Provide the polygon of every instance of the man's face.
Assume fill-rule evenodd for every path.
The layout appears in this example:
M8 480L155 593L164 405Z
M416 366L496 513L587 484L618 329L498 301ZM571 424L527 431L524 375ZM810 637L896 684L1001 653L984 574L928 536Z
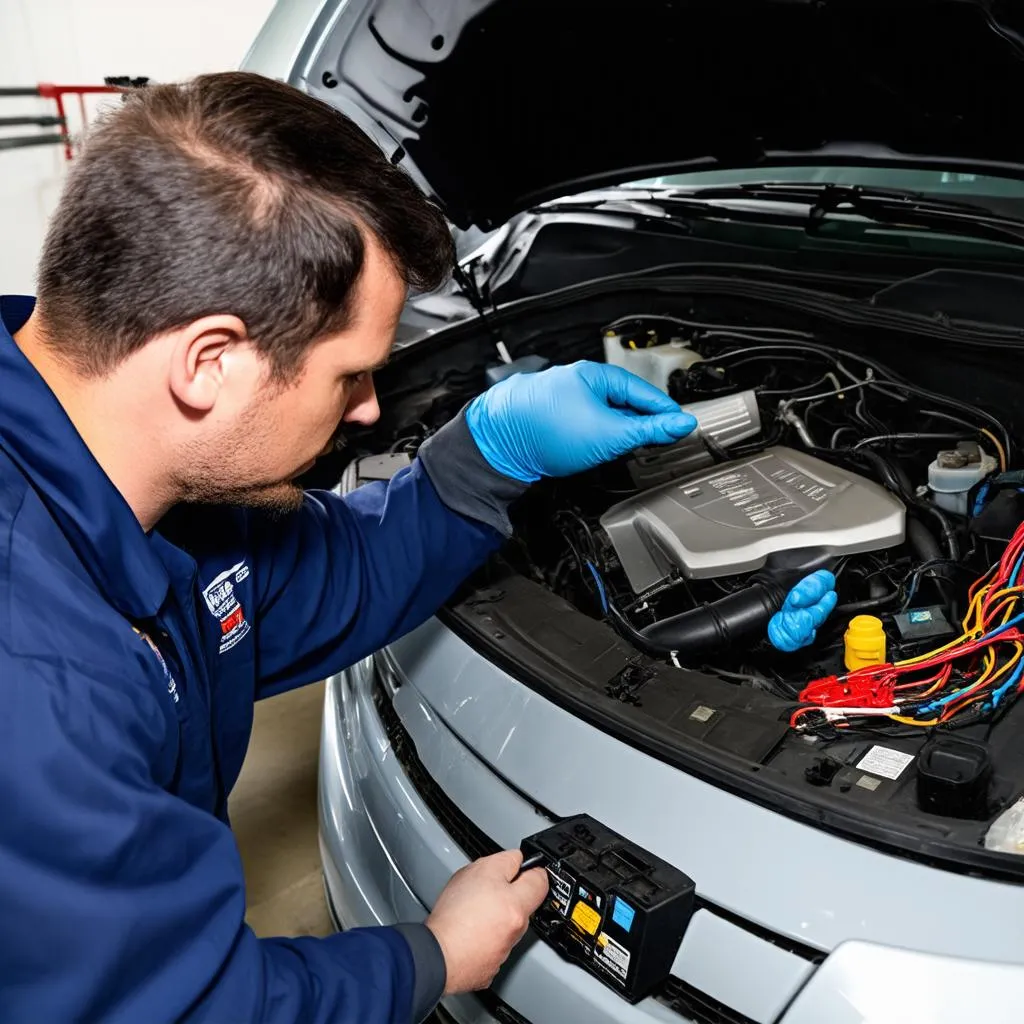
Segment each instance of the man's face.
M312 345L298 374L284 383L269 377L269 365L259 356L258 372L253 371L250 391L236 413L219 422L202 441L191 445L182 475L186 500L251 506L284 512L299 507L303 494L295 479L310 469L317 457L330 451L338 441L343 423L370 425L379 418L379 408L371 374L387 360L406 295L405 285L389 258L375 241L367 245L366 258L356 290L352 321L345 331Z

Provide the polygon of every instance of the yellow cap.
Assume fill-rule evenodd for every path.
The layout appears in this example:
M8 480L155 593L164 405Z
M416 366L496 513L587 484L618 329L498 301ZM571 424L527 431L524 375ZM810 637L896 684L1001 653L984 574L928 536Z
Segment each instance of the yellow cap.
M844 637L845 647L844 662L847 669L852 670L884 663L886 658L886 638L881 620L872 615L859 615L850 620Z

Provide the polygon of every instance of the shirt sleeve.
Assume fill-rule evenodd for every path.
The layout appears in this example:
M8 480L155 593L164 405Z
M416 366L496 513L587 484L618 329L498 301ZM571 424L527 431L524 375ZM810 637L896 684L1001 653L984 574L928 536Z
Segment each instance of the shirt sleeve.
M311 492L299 513L276 522L262 519L251 530L257 608L258 696L264 697L329 676L405 634L434 614L464 579L492 553L511 530L505 508L526 488L492 470L477 450L461 415L426 443L412 466L399 472L390 482L368 484L343 497L327 492Z
M326 938L258 939L244 923L244 882L238 851L227 825L167 792L153 775L168 734L168 720L151 691L63 664L5 660L0 656L6 710L0 723L0 944L0 1019L7 1021L102 1021L266 1022L276 1024L403 1024L432 1006L413 1006L417 970L413 947L426 942L423 933L406 936L397 928L360 929ZM422 997L436 1000L439 989Z

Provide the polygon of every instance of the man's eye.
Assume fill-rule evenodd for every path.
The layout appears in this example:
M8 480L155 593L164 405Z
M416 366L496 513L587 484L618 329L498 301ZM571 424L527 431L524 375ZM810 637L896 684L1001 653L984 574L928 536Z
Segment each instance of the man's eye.
M365 370L357 373L346 374L344 379L347 384L354 387L362 383L369 375Z

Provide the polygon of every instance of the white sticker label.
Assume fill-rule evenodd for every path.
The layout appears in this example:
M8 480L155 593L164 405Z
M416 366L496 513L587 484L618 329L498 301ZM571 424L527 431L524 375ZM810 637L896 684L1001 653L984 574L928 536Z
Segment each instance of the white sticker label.
M551 898L558 906L563 916L567 914L571 891L570 884L568 880L556 872L549 866L548 871L551 887Z
M908 765L913 762L915 756L890 748L874 745L856 766L859 769L887 779L894 780L898 779Z
M625 982L628 973L630 958L630 953L627 949L603 932L598 937L595 948L595 956L606 968L619 977Z

